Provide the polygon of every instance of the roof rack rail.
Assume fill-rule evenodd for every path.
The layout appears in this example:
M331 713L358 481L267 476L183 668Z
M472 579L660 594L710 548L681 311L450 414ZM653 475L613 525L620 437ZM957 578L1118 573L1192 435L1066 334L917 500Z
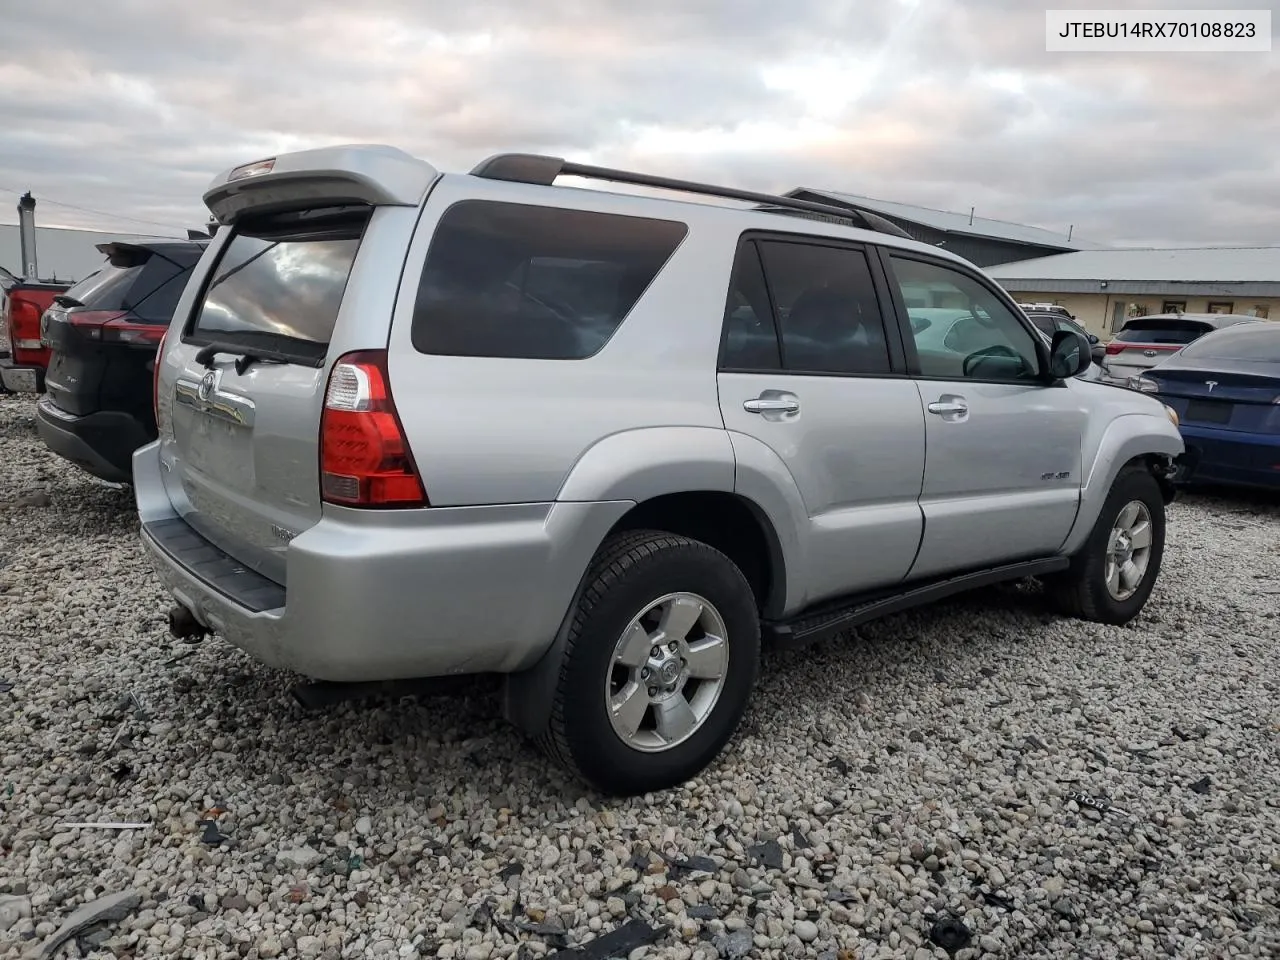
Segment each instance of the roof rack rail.
M491 156L472 169L470 175L490 179L549 186L560 176L572 176L730 199L760 204L756 209L766 212L819 214L849 222L862 228L906 239L913 239L910 234L887 219L861 208L841 206L696 182L571 162L552 156L512 153Z

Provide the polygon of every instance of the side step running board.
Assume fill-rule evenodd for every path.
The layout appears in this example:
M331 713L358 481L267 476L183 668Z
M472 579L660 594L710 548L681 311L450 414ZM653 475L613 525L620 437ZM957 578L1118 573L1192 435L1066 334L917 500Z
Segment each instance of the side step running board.
M939 580L927 581L888 594L884 593L805 611L795 618L762 622L762 632L766 640L783 647L796 647L819 641L861 624L935 602L956 594L1004 582L1061 572L1069 566L1069 558L1055 557L1005 565Z

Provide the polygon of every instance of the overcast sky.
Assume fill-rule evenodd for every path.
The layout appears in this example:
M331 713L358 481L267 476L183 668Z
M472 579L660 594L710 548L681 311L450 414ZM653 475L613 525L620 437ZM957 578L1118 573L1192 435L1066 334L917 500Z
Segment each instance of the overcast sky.
M1012 0L348 0L222 0L208 4L167 0L0 0L0 222L15 222L16 190L114 216L41 203L40 223L166 233L205 222L200 195L221 169L281 151L342 142L383 142L402 147L448 170L466 169L490 153L522 149L762 189L823 187L1022 222L1107 242L1133 244L1280 243L1280 52L1225 54L1046 54L1044 9L1106 5ZM1226 8L1227 3L1111 3L1129 8ZM1240 0L1230 6L1274 10L1280 0Z

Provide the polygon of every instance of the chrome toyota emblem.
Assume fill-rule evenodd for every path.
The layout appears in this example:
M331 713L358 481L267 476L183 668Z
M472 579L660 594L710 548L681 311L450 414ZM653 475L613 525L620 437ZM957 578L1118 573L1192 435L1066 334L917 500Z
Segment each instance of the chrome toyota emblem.
M216 371L208 371L202 378L197 389L197 395L202 402L208 402L216 389L217 383L217 375Z
M1158 354L1156 350L1149 349L1144 351L1144 355L1148 357L1154 357Z
M1205 382L1208 389L1211 393L1218 383L1218 381L1208 380Z

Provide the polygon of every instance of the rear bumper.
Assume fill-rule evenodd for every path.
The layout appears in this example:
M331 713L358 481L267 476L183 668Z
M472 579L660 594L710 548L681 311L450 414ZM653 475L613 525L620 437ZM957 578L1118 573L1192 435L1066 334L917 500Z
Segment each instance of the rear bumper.
M1280 490L1280 435L1254 434L1183 424L1181 430L1187 450L1180 462L1176 479L1180 484L1205 483L1238 485Z
M6 392L23 393L36 393L43 392L45 371L41 366L17 365L11 357L0 357L0 383Z
M132 481L132 454L150 439L145 427L129 414L118 411L104 411L80 417L62 410L46 396L38 401L36 417L37 432L47 447L53 452L77 465L92 475L111 482L127 483Z
M160 475L158 444L149 444L134 455L135 493L143 523L142 542L166 588L203 624L260 662L326 681L375 681L473 673L514 672L532 665L552 642L593 553L614 523L633 505L630 501L525 504L410 510L363 511L325 506L323 519L290 542L286 562L287 589L247 570L184 523L172 509Z

